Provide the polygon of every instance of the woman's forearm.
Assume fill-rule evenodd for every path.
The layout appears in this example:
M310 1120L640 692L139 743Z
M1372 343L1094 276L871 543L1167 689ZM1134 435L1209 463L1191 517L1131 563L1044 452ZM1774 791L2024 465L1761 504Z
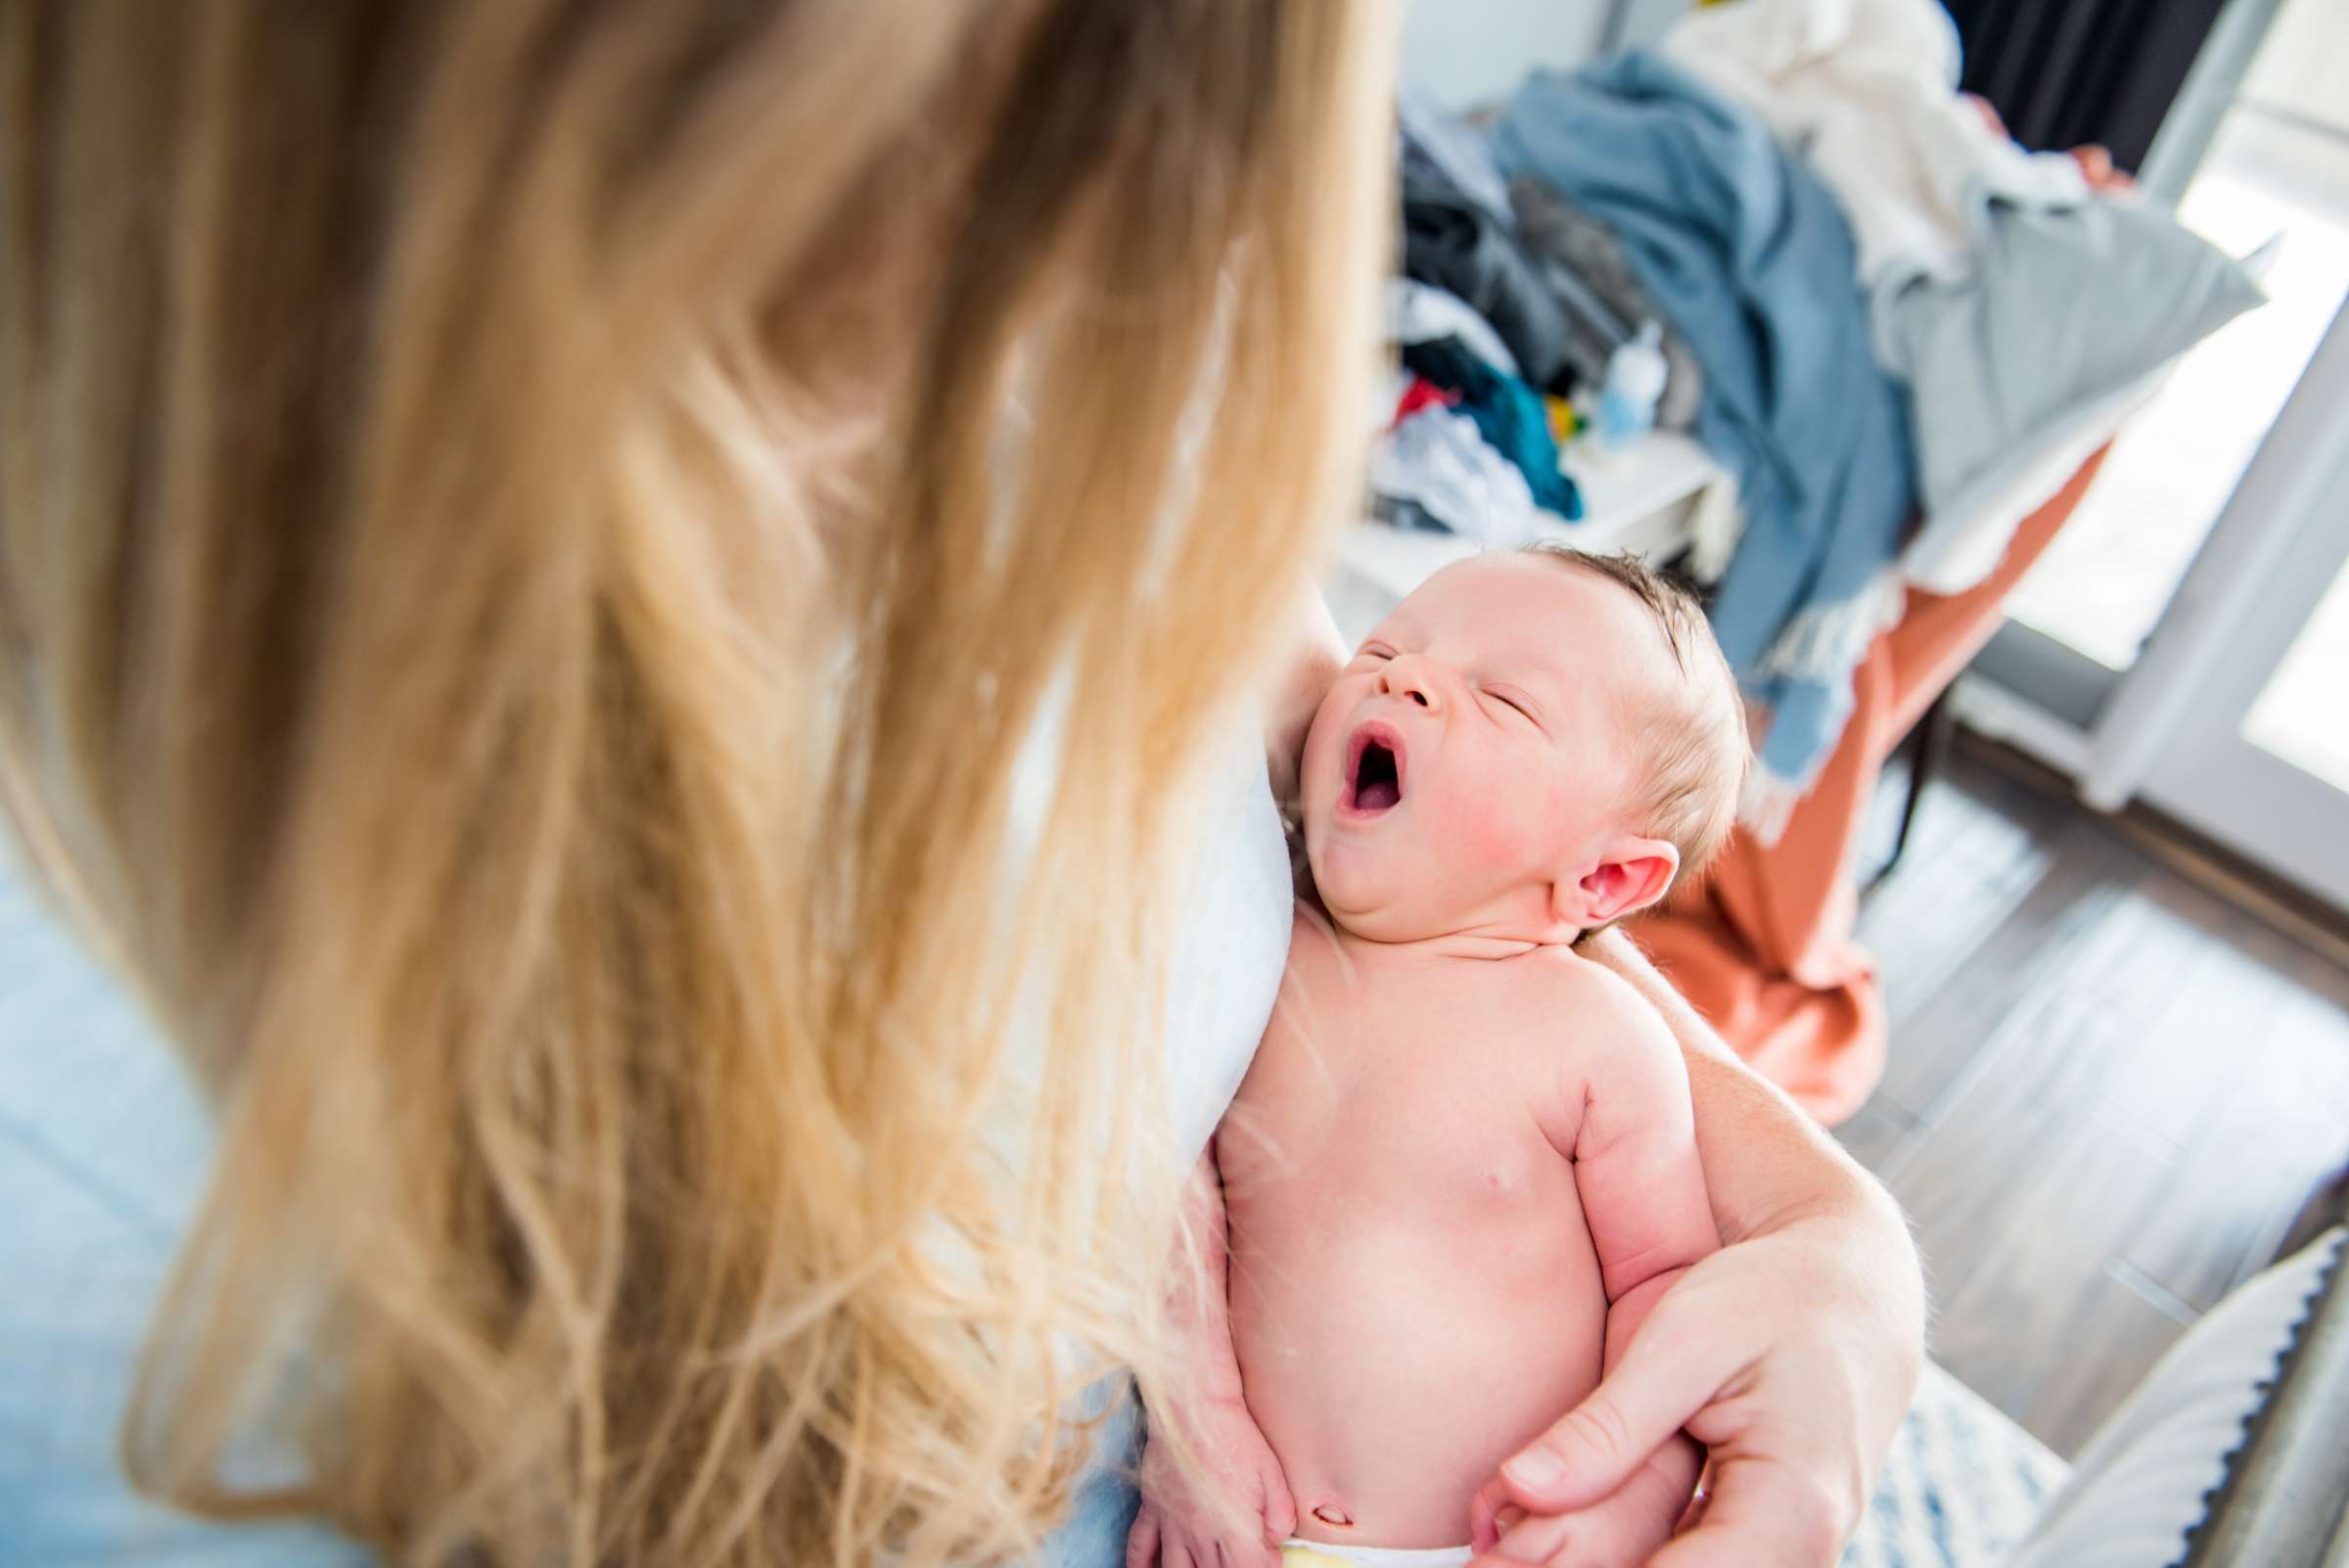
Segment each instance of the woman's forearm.
M1916 1266L1906 1224L1890 1196L1785 1094L1743 1064L1696 1011L1619 929L1592 938L1584 950L1630 982L1660 1012L1681 1048L1690 1083L1699 1151L1717 1222L1727 1244L1805 1220L1829 1217L1850 1220L1860 1231L1874 1233L1887 1261L1913 1277Z

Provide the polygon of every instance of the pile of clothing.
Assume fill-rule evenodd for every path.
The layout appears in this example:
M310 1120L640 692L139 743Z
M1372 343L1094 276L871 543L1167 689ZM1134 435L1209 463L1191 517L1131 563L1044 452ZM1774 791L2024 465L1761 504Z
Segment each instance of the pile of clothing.
M1400 103L1404 275L1388 284L1388 332L1401 360L1390 429L1374 454L1372 482L1381 514L1405 526L1444 530L1498 546L1522 542L1547 521L1578 521L1584 513L1576 484L1561 469L1559 444L1578 423L1573 398L1594 395L1613 357L1648 323L1657 324L1669 371L1656 422L1684 432L1694 425L1702 384L1696 359L1641 284L1612 230L1537 180L1504 181L1485 129L1461 124L1407 89Z
M1647 322L1661 324L1670 370L1657 423L1690 433L1736 483L1737 519L1682 564L1705 589L1716 633L1747 692L1768 715L1743 818L1771 839L1836 743L1851 706L1851 673L1878 633L1902 614L1909 587L1956 592L1994 570L2016 525L2059 486L2155 370L2261 296L2241 270L2152 204L2094 193L2070 156L2027 154L1958 91L1958 37L1935 0L1742 0L1692 14L1653 52L1626 52L1572 73L1534 72L1486 126L1468 126L1407 97L1402 109L1405 276L1390 284L1389 326L1405 376L1371 468L1382 513L1505 545L1580 509L1543 409L1602 380L1610 356Z
M1956 91L1962 65L1956 26L1936 0L1745 0L1692 14L1666 38L1664 51L1676 64L1767 125L1828 184L1853 228L1875 357L1911 396L1919 521L1900 559L1905 580L1932 593L1959 593L1991 575L2019 523L2053 493L2178 355L2265 298L2250 272L2181 225L2166 208L2124 191L2094 191L2071 155L2027 152L2009 140L1987 106Z

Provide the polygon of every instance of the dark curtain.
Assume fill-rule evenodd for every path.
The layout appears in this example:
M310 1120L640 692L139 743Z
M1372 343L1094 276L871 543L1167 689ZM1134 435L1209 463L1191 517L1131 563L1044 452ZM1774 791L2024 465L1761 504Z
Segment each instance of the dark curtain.
M2136 171L2223 5L2223 0L1944 0L1963 40L1963 87L1995 105L2015 139L2034 149L2059 150L2090 143L2105 145L2121 167Z

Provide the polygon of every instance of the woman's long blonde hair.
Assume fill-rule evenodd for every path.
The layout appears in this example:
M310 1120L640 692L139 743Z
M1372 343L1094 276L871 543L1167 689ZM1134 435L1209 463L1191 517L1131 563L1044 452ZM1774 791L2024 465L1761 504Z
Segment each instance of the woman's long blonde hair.
M214 1514L316 1511L402 1561L662 1565L980 1561L1031 1547L1087 1448L1075 1394L1104 1364L1153 1360L1174 1194L1151 1086L1185 794L1208 729L1247 695L1290 595L1348 498L1382 254L1389 14L1349 0L844 0L313 4L313 0L0 0L0 798L36 873L91 944L139 989L217 1108L219 1161L150 1344L124 1441L137 1479Z

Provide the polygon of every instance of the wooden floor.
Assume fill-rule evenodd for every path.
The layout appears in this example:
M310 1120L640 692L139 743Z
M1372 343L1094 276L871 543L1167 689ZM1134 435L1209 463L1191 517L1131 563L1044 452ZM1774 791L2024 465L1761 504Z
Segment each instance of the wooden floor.
M1859 935L1880 956L1890 1011L1891 1057L1882 1087L1838 1134L1902 1198L1932 1276L1935 1359L2067 1456L2172 1341L2234 1284L2269 1262L2303 1203L2349 1160L2349 973L2146 857L2102 820L1960 750L1927 795L1906 857L1865 902Z

